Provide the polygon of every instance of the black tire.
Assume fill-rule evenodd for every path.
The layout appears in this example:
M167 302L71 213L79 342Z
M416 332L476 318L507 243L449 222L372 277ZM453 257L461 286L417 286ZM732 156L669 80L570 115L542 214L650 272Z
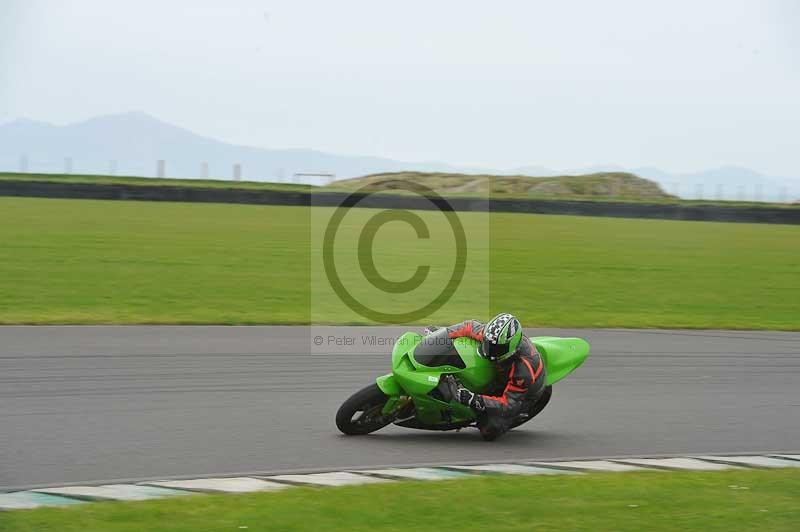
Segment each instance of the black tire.
M503 432L492 431L480 430L480 434L483 440L487 442L490 442L496 440L502 433Z
M343 403L336 414L336 425L341 432L347 435L361 435L368 434L386 426L394 420L394 416L381 414L381 410L389 398L379 389L375 383L360 390L354 394ZM354 417L359 413L361 413L358 417Z
M529 407L527 411L521 413L510 426L509 430L521 425L532 419L542 411L546 407L550 400L552 395L552 386L550 385L545 387L544 391L538 400Z

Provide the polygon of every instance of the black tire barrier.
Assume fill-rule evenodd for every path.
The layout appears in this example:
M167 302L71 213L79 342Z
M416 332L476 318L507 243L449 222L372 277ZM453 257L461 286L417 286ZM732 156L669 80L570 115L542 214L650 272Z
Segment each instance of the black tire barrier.
M800 224L800 207L767 207L628 202L528 199L496 199L457 197L445 198L455 211L499 212L673 220L779 224ZM314 192L279 190L253 190L238 188L214 188L115 184L65 183L60 182L0 180L0 196L78 199L154 201L303 206L338 206L347 198L353 195L349 192L322 191ZM438 209L434 203L418 196L406 196L387 194L368 194L357 207L426 210Z

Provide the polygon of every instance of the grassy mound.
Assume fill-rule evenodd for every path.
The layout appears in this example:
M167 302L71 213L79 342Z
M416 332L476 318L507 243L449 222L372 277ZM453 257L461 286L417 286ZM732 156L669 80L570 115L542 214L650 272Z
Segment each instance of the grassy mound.
M597 173L584 175L544 177L480 175L411 172L399 172L368 175L360 178L336 181L330 186L345 189L354 189L374 183L379 189L393 190L391 183L380 185L387 180L408 180L420 183L445 196L466 194L487 195L504 195L516 197L587 198L614 198L626 200L673 200L678 199L666 193L656 183L629 173L619 172Z

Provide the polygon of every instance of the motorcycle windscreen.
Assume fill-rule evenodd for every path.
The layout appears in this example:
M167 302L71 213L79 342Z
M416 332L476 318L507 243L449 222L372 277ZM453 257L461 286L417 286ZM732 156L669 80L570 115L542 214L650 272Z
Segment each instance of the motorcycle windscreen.
M413 351L412 357L417 364L429 368L448 367L464 369L466 366L454 345L452 340L448 336L446 329L441 329L423 338Z
M544 359L547 375L547 384L552 385L567 376L584 362L589 355L590 349L588 342L579 338L534 337L530 339Z

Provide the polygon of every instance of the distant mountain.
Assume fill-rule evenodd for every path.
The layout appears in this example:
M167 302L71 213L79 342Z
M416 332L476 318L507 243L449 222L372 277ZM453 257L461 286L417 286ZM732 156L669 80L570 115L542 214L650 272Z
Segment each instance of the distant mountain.
M602 172L629 172L657 182L667 192L685 198L712 198L783 201L800 200L800 179L765 176L747 168L723 167L687 174L671 174L652 167L630 168L612 164L565 170L555 170L539 166L528 166L506 169L478 168L452 165L441 162L404 162L378 157L336 155L308 149L273 150L232 144L197 134L140 112L133 112L97 117L81 122L60 126L24 119L0 125L0 171L18 171L24 166L31 172L105 174L152 176L156 174L157 160L165 160L166 177L191 178L204 177L203 163L207 163L209 178L231 179L234 164L241 164L243 180L292 182L296 173L333 173L336 180L381 173L407 171L510 175L541 177L590 174ZM298 182L322 184L325 178L297 177Z
M384 171L397 171L409 169L434 169L438 171L452 171L457 168L443 163L407 163L375 157L343 156L302 149L273 150L236 145L206 137L164 122L144 113L134 112L98 117L82 122L60 126L28 120L19 120L0 126L0 171L19 171L25 157L29 172L60 173L67 169L74 173L155 176L158 160L165 160L166 177L203 178L203 163L208 163L209 178L231 179L234 164L241 164L243 179L291 182L295 173L332 173L338 178L348 178ZM298 178L302 182L316 182L315 178Z
M616 165L601 165L592 167L573 169L565 173L581 174L599 172L629 172L656 182L668 193L687 199L713 199L759 201L792 201L800 199L800 179L795 178L766 176L750 169L732 166L719 167L697 172L673 174L651 167L638 167L626 168Z
M506 175L521 175L541 177L551 177L563 174L563 172L540 166L532 165L524 166L512 168L501 172ZM593 172L585 172L588 173L595 173Z

